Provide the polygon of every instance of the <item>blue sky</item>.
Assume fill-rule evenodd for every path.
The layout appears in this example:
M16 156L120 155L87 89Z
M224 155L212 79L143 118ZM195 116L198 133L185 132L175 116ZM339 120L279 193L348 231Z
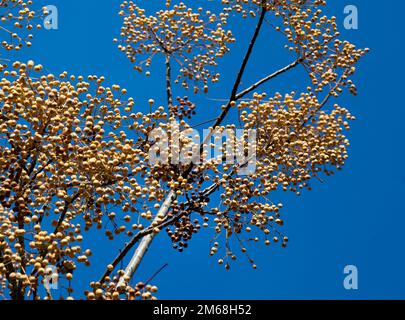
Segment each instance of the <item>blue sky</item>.
M169 265L153 282L160 287L158 297L162 299L176 298L181 299L366 299L373 298L390 299L405 298L404 213L405 173L402 167L405 154L404 131L405 110L402 95L405 71L402 63L405 46L403 40L403 22L404 2L389 0L377 5L377 1L361 0L329 1L328 11L337 17L344 37L361 47L369 47L372 51L360 62L356 76L359 93L357 97L344 97L342 102L357 118L349 134L351 142L350 157L343 171L326 179L324 184L315 182L311 192L304 192L301 197L274 193L275 202L284 201L283 216L286 224L283 230L291 238L287 249L259 247L250 250L259 268L255 271L242 259L228 271L216 264L216 259L208 257L211 233L205 232L198 233L183 254L172 250L166 236L162 234L154 242L139 271L139 280L145 280L164 264ZM32 59L44 65L47 71L57 74L65 70L72 74L91 74L104 75L110 84L115 83L127 88L130 95L143 106L149 98L164 102L164 78L160 66L152 66L152 76L147 78L133 71L130 64L111 41L120 34L121 18L117 15L120 1L104 0L51 0L47 2L35 0L42 5L53 4L59 9L59 29L36 32L32 48L13 54L15 59L25 60ZM215 117L219 106L215 99L227 98L231 81L235 74L235 61L244 53L254 20L235 24L235 34L240 40L222 64L222 81L211 90L206 99L197 101L201 104L200 115L193 121ZM277 48L277 34L264 32L254 53L244 85L249 83L283 66L294 58L281 48ZM89 277L93 280L98 279L107 264L116 253L117 246L94 237L89 240L99 242L93 261L93 268L81 272L78 283ZM306 80L303 73L297 70L262 88L270 94L279 91L286 92L300 88ZM347 265L357 265L359 274L359 289L348 291L343 288L343 268ZM347 30L343 29L344 7L350 4L357 5L359 12L359 30ZM142 6L156 8L160 0L143 0Z

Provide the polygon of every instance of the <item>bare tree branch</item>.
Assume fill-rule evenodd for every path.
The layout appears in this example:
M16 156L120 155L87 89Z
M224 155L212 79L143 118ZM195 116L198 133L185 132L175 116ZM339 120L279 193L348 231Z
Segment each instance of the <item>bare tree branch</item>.
M242 91L236 95L236 100L240 99L257 88L261 85L270 80L271 80L280 75L295 67L299 64L305 59L301 58L300 58L283 68L278 70L275 72L263 78L249 87Z

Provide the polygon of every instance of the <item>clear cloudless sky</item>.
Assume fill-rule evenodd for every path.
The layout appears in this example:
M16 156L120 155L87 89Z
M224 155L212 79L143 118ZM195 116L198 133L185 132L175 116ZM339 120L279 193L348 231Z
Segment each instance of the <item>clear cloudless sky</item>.
M201 299L311 299L315 298L334 299L405 298L405 255L404 246L405 212L404 129L405 113L403 96L404 78L404 20L405 2L396 0L379 1L371 0L330 0L327 11L338 18L341 35L361 47L369 47L372 51L360 62L356 77L359 93L358 97L344 96L340 103L350 109L357 119L348 135L351 141L350 157L343 171L325 179L325 183L314 182L312 192L303 192L301 196L274 193L274 202L284 202L282 214L285 220L283 231L291 238L287 249L258 245L249 251L259 268L254 271L243 258L228 271L216 263L217 258L209 258L209 242L213 233L204 230L196 235L185 252L179 253L172 249L166 235L162 233L155 241L140 268L137 280L145 280L165 263L169 266L152 281L160 287L158 298ZM128 89L140 108L147 108L147 100L151 98L164 103L164 81L161 64L152 65L152 76L148 78L133 71L129 62L112 41L119 33L122 20L117 14L120 1L104 0L35 0L38 5L56 5L59 11L59 29L36 31L33 47L12 55L12 59L33 60L44 65L47 71L57 74L65 70L72 74L90 74L105 75L108 84L116 83ZM200 113L194 121L215 117L219 107L217 99L227 98L231 82L236 72L235 67L244 52L255 23L253 19L232 24L239 42L228 57L221 61L222 81L212 88L206 99L198 100ZM262 33L249 66L248 74L243 80L245 85L283 66L295 58L278 46L278 36L269 30ZM96 249L91 268L80 272L76 280L81 291L85 288L84 279L97 280L118 249L118 243L109 243L91 234L90 239ZM260 89L269 93L299 90L307 81L303 72L295 70ZM348 291L343 288L343 270L346 265L356 265L359 273L359 289ZM343 26L345 5L356 5L359 13L359 30L345 30ZM152 11L164 5L164 0L142 0L139 4ZM186 4L195 3L216 8L220 1L203 1L185 0ZM74 296L80 296L82 292L76 292Z

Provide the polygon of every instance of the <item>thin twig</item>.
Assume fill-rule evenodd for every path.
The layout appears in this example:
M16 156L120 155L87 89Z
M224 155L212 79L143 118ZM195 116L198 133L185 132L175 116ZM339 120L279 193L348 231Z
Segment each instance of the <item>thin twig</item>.
M303 61L303 58L299 58L293 62L283 68L278 70L275 72L263 78L244 90L237 94L236 97L237 101L243 97L254 90L261 85L268 81L273 79L278 76L284 73L293 68L299 64Z
M222 123L229 111L234 101L237 100L237 91L239 87L246 68L248 62L250 58L255 44L260 32L266 13L266 9L263 7L261 11L260 17L256 27L252 38L247 51L244 58L240 69L238 73L232 89L231 95L227 104L221 113L216 121L213 126L214 129Z
M168 109L170 114L172 113L173 103L172 87L171 74L171 68L170 55L168 54L166 54L165 62L166 72L166 87L167 99Z

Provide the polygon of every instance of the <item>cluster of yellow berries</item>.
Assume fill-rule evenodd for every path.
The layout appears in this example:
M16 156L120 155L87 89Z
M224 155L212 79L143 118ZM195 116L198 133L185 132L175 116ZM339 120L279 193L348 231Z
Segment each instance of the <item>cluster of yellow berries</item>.
M321 92L325 87L329 88L335 84L344 71L347 75L351 75L355 70L353 67L370 49L359 49L354 45L347 41L339 39L340 34L338 29L336 17L329 17L322 14L322 9L326 4L326 0L222 0L226 12L234 11L243 14L244 17L257 15L258 10L263 9L273 14L274 18L270 23L277 31L285 35L289 43L285 45L286 49L297 54L301 60L301 64L305 67L311 79L315 92ZM356 87L350 79L343 84L348 88L351 93L356 94Z
M285 47L290 51L295 52L298 56L302 58L302 63L306 69L312 81L315 92L321 92L325 88L329 89L335 85L339 80L341 75L344 73L348 76L353 74L355 70L354 66L359 60L363 56L368 52L368 49L358 49L350 42L339 39L340 35L337 24L336 17L328 17L322 14L321 7L327 4L324 0L319 0L313 1L308 5L309 1L304 1L284 1L286 4L271 7L272 12L281 20L280 26L275 27L276 30L283 33L287 38L289 42ZM356 87L349 78L343 85L349 88L350 92L356 94Z
M31 10L32 2L31 0L0 0L0 34L3 33L1 37L6 40L1 41L1 47L7 50L20 50L24 45L31 46L31 40L34 36L30 33L34 28L41 29L41 24L34 25L34 19L39 16L35 11ZM44 8L41 10L46 14L46 9Z
M253 100L241 102L237 107L241 112L242 125L246 130L255 129L257 133L255 161L256 169L254 173L246 177L234 176L235 170L245 164L226 165L217 166L208 180L213 181L221 188L221 207L210 208L208 203L202 203L202 211L211 215L215 224L216 239L223 232L226 243L227 256L235 260L236 255L230 248L230 236L235 235L238 242L242 242L238 235L244 232L251 233L254 227L263 232L265 245L281 240L282 247L287 245L286 237L278 231L277 226L284 225L279 212L282 205L273 203L269 197L275 190L291 191L299 195L303 189L311 190L310 180L319 179L323 174L330 175L342 168L347 158L347 148L349 144L344 132L350 129L349 122L355 119L348 110L335 104L331 111L322 111L323 104L313 92L297 94L293 92L284 96L278 93L269 100L266 94L254 94ZM209 215L205 215L204 227L208 227ZM211 256L218 251L218 245L211 250ZM246 247L241 244L242 252L246 253ZM254 236L253 240L258 241L259 237ZM222 150L226 153L226 145Z
M80 247L84 232L94 226L101 230L107 221L105 234L111 239L124 231L128 236L132 235L131 227L123 226L131 220L130 212L148 220L152 219L151 208L165 196L159 177L148 176L148 145L143 145L154 120L165 116L161 108L148 115L131 112L135 102L130 98L123 102L126 91L115 84L111 88L103 86L104 77L89 76L86 80L83 76L70 76L65 72L57 76L51 74L41 75L42 66L30 61L23 63L16 61L10 69L2 65L3 76L0 82L0 104L2 111L0 118L0 232L0 275L11 274L21 290L28 288L35 290L44 275L44 270L51 265L58 265L60 276L72 277L77 264L90 265L91 250ZM134 130L136 138L130 140L124 130L129 127ZM142 229L142 223L131 226L134 231ZM120 216L114 214L113 208L122 209Z
M215 14L200 8L195 12L183 3L176 4L171 8L159 11L153 16L147 16L144 10L131 1L124 1L121 6L122 10L120 14L124 19L124 23L121 29L121 40L115 39L119 43L119 48L128 58L131 62L136 63L135 70L142 71L144 67L149 67L154 56L162 54L178 65L176 83L180 83L184 88L188 88L191 82L196 92L202 87L207 93L209 81L217 82L220 74L214 71L217 64L217 59L223 57L229 50L227 45L235 40L229 30L224 29L228 17L226 13Z
M119 270L112 280L109 276L106 278L104 283L100 285L100 282L92 282L90 285L92 289L91 291L86 291L85 293L87 300L152 300L156 300L155 294L157 293L159 287L147 283L139 282L134 286L127 284L118 288L117 285L118 285L119 277L123 276L124 272L123 270Z
M245 18L249 16L256 16L258 10L263 8L269 11L273 10L274 11L287 11L296 8L305 8L305 9L318 6L326 4L324 0L221 0L221 3L225 6L224 10L228 12L232 12L233 11L241 14Z

